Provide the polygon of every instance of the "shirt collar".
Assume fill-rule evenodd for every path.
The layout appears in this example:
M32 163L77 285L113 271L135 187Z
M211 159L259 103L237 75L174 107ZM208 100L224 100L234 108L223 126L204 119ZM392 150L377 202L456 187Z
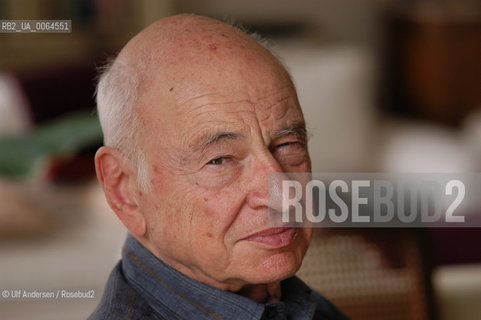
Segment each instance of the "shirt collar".
M219 320L230 319L261 319L266 308L282 309L286 308L285 312L301 310L309 320L315 312L315 303L312 299L311 290L300 280L296 278L287 279L281 283L281 287L283 295L283 302L271 304L263 304L231 292L218 289L189 278L167 265L157 258L137 241L133 236L129 234L122 253L122 267L126 278L129 282L151 306L158 313L174 319L191 319L210 320L215 319Z

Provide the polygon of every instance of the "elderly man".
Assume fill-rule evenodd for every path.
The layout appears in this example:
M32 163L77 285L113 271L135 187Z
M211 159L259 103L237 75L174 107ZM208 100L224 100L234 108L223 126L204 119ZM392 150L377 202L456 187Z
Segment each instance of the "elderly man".
M346 319L335 307L293 275L300 266L311 237L310 228L269 227L268 215L271 208L267 191L269 174L280 172L310 172L310 161L307 149L304 119L289 75L277 59L267 50L241 31L216 20L190 15L180 15L159 20L141 32L128 43L100 78L97 95L98 109L106 144L97 152L95 161L98 177L110 206L129 231L121 260L110 275L102 301L89 319Z

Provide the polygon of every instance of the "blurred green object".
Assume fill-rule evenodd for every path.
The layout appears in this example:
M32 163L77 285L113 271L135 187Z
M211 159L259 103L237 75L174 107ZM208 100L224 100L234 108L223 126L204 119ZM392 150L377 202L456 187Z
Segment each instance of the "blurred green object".
M4 136L0 136L0 176L8 178L21 180L33 177L39 170L52 156L73 156L86 147L98 145L102 143L103 135L97 116L91 113L75 113L55 120L35 128L28 132L20 134Z

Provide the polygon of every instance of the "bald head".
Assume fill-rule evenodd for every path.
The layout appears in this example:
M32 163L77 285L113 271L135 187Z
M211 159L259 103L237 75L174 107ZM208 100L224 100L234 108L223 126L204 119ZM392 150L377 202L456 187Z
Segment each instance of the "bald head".
M238 58L244 55L250 56L258 54L271 58L271 54L256 41L239 29L219 21L204 17L192 15L178 15L159 20L146 28L136 36L125 46L117 57L117 61L126 63L142 71L144 80L149 80L153 74L157 75L162 74L167 75L180 72L189 72L193 67L200 66L207 68L212 64L218 64L230 59L234 56Z
M142 132L145 125L145 119L155 113L159 114L159 108L173 108L187 100L194 84L205 85L211 77L223 77L226 73L241 72L250 64L260 61L275 71L287 74L277 59L264 47L262 42L256 35L250 36L238 28L216 20L200 16L183 14L158 20L146 28L128 42L112 63L106 67L100 78L97 90L97 103L99 116L103 131L105 145L118 149L138 168L139 182L144 188L148 187L148 171L144 159ZM152 95L156 96L156 105L151 105Z

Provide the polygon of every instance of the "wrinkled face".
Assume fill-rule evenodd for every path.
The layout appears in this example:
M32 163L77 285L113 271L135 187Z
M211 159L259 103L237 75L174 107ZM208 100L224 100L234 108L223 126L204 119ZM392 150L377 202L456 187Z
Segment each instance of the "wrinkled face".
M150 248L159 258L190 277L223 289L235 289L245 285L278 281L295 273L299 267L310 240L310 229L270 229L268 218L269 204L268 187L269 175L276 172L309 172L310 168L303 118L294 88L287 74L278 63L246 54L233 63L211 63L200 60L198 71L194 63L191 73L175 74L157 86L154 78L150 89L142 98L146 153L151 170L152 191L141 196L141 208L146 218Z

